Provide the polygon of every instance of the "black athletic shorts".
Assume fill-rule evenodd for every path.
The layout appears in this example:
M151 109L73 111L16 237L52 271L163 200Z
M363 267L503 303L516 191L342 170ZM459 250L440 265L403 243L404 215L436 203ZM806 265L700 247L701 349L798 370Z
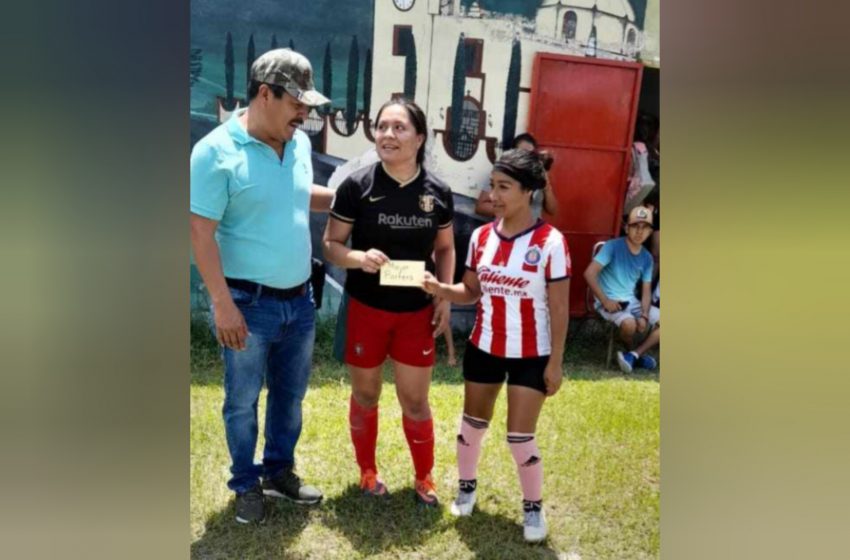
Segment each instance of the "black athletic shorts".
M550 356L544 356L529 358L508 358L498 357L483 351L470 342L467 342L463 359L463 376L466 381L489 384L500 384L504 382L506 377L508 385L519 385L535 389L545 393L544 372Z

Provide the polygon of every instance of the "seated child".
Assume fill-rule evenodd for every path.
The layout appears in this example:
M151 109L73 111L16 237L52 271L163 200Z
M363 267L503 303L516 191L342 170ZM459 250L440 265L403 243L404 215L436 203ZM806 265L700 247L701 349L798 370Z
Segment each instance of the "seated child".
M653 257L642 245L653 232L652 223L653 215L650 209L643 206L633 208L624 226L625 236L608 240L585 270L584 276L595 298L595 308L602 317L619 327L619 335L630 351L617 353L620 370L630 374L635 368L654 369L658 366L652 357L645 355L646 351L658 345L660 338L660 328L652 328L659 326L660 316L659 308L651 305L651 285L653 273ZM648 334L639 345L635 346L635 333ZM641 281L641 299L634 297L635 285Z

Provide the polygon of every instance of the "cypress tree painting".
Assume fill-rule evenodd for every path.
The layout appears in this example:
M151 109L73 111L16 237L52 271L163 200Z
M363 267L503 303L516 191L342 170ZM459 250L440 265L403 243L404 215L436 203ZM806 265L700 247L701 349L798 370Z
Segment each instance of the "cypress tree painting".
M290 38L289 43L289 47L291 50L295 50L295 47L293 39Z
M225 77L226 95L224 105L224 110L231 111L235 107L234 96L234 62L233 45L231 33L227 31L226 35L225 56L224 66L225 64Z
M347 82L347 91L345 118L348 135L353 133L356 119L357 105L357 87L359 68L359 49L356 34L352 38L349 54L349 60Z
M462 32L459 37L456 52L452 85L451 110L451 123L450 138L453 152L456 152L459 144L463 110L463 102L465 90L466 61L465 44L465 38Z
M372 49L367 49L364 66L363 81L363 112L365 119L369 120L371 102L372 86Z
M332 58L330 42L329 40L326 44L323 67L323 77L322 92L324 96L331 100L331 103L323 105L320 110L327 115L333 111L332 82Z
M278 48L278 43L277 39L276 34L273 33L271 39L270 50L273 50Z
M504 150L509 148L515 135L520 82L521 60L521 43L517 37L513 41L506 86L504 117L502 136L502 146Z
M256 58L255 53L255 46L253 34L250 34L249 40L247 48L246 67L246 84L250 84L251 67L253 63Z
M194 85L198 80L203 69L202 58L202 49L198 48L192 48L190 51L190 87Z
M405 34L407 38L404 80L404 94L407 99L414 100L416 90L417 56L415 42L412 32L408 30L409 31Z
M645 22L647 7L647 0L628 0L634 10L635 20L635 24L639 29L643 29Z

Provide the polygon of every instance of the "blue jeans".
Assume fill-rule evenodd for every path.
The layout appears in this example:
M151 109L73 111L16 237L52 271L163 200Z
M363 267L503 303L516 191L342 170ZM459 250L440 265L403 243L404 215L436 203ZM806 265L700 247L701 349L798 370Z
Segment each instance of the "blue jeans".
M231 296L244 317L249 331L245 350L237 351L227 348L223 349L225 398L223 412L227 442L232 462L228 487L235 492L244 492L256 484L260 476L272 478L294 466L294 450L302 429L302 402L306 392L311 366L315 332L315 312L310 285L304 295L288 300L282 300L230 287ZM268 389L266 405L265 442L262 466L255 464L254 459L258 433L257 404L264 380Z

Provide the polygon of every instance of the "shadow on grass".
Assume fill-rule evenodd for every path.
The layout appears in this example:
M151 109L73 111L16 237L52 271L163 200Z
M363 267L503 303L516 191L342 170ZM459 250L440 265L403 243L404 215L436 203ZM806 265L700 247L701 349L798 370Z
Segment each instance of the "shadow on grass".
M526 543L523 539L523 529L518 516L517 520L510 519L503 515L495 515L476 509L471 516L458 518L455 522L455 528L460 538L469 549L475 553L475 558L488 559L547 558L558 559L558 554L548 546L546 541L537 545Z
M213 514L207 519L203 536L191 545L191 558L196 559L265 558L285 558L287 550L307 525L315 507L307 507L289 503L284 500L266 499L266 518L263 523L242 524L235 522L235 502L232 498L226 508Z
M607 348L607 330L602 322L596 319L574 320L570 322L564 362L567 377L572 380L604 380L622 378L646 382L659 382L659 372L637 371L627 376L618 369L615 359L610 369L605 367ZM199 319L191 322L191 384L196 385L223 385L221 351L208 325ZM313 362L314 366L310 381L311 388L348 381L348 374L345 366L333 357L333 343L336 319L324 319L317 323ZM432 379L434 384L463 384L461 365L467 339L455 333L455 348L460 364L454 368L447 365L442 340L438 340L438 353ZM392 382L391 364L388 359L384 369L384 381ZM649 353L658 359L658 352L656 348Z
M394 549L405 549L417 547L430 538L432 533L445 531L448 527L442 521L442 508L427 508L415 502L413 488L400 489L383 498L363 496L357 485L350 485L340 496L326 501L323 510L325 524L343 534L355 550L365 555L370 555Z

